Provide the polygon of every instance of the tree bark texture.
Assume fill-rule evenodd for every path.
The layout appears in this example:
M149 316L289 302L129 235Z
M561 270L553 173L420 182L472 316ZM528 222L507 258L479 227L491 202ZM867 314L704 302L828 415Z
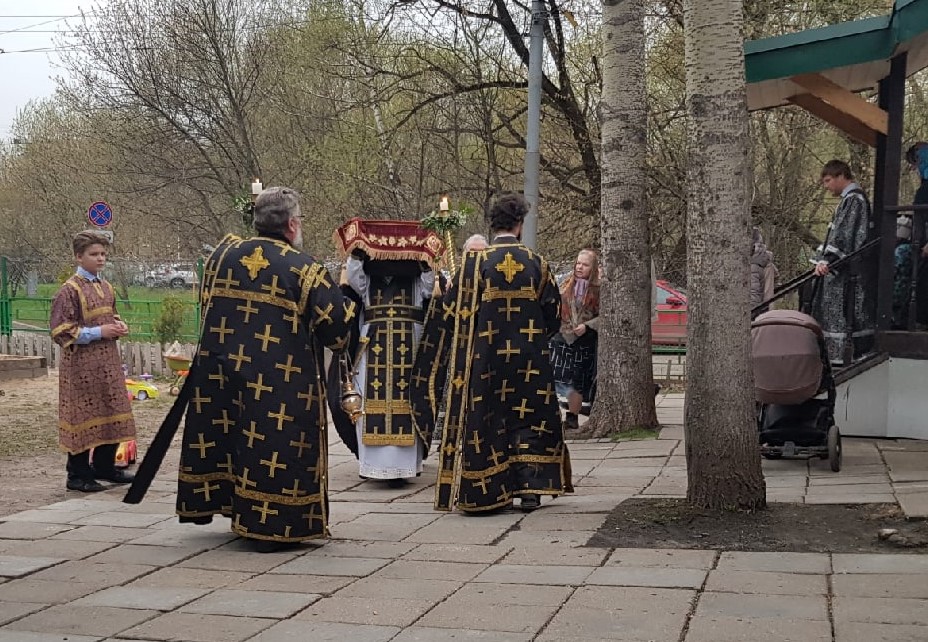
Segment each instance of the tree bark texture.
M612 432L657 426L654 398L650 335L651 299L651 277L645 164L646 160L647 112L645 67L644 0L603 0L603 85L600 109L602 138L601 243L605 277L601 291L601 301L597 377L597 396L589 426L595 438Z
M688 478L688 501L699 507L756 509L765 506L765 483L762 474L753 397L753 376L750 360L749 258L750 250L750 217L748 191L750 176L748 125L744 78L742 1L736 0L684 0L685 60L689 150L687 232L689 303L685 437Z

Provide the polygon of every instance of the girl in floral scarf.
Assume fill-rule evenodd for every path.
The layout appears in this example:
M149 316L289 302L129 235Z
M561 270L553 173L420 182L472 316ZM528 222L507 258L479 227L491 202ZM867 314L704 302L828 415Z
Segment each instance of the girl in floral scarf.
M552 339L551 346L557 394L567 398L568 408L564 429L576 431L579 427L578 420L584 398L588 398L595 379L595 369L599 315L600 288L598 255L593 250L585 249L578 254L573 273L561 287L561 331Z

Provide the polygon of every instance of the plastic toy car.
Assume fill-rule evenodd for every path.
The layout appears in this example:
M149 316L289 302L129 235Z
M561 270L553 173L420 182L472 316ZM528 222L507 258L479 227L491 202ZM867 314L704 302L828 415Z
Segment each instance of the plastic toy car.
M126 386L133 399L144 400L151 398L156 398L160 395L158 389L153 385L144 381L139 381L132 379L126 379Z

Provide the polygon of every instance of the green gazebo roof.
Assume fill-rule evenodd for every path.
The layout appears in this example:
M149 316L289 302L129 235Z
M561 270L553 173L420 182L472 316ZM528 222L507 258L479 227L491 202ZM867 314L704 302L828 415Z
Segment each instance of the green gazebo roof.
M786 35L746 42L744 47L748 105L752 111L788 104L790 98L805 91L789 79L802 74L817 73L853 92L875 88L889 73L890 58L907 51L907 76L928 66L928 0L896 0L889 15L848 22Z

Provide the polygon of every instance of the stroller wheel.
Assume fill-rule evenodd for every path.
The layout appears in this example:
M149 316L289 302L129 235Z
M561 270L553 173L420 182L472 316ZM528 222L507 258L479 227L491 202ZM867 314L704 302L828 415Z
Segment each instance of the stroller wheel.
M178 396L180 391L179 387L175 385L176 386L171 386L169 393L173 396Z
M837 426L832 425L829 429L827 434L828 456L830 467L833 472L839 472L841 468L842 458L842 449L840 432Z

